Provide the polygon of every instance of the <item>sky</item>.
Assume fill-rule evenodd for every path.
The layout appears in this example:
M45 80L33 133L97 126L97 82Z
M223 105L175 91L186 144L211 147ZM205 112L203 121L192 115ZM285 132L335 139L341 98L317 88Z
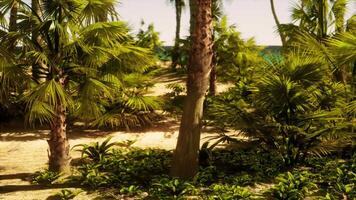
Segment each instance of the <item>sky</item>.
M269 0L229 0L225 2L224 10L229 19L229 23L236 25L238 31L242 33L242 38L247 38L254 37L258 45L279 45L281 44L270 8ZM122 20L127 21L133 30L139 30L141 21L143 18L146 24L154 23L156 29L160 34L161 40L165 41L165 45L172 45L173 43L175 30L175 11L173 5L169 4L169 0L121 0L117 8L118 11ZM277 14L281 23L287 23L291 22L290 17L291 8L294 4L295 0L275 0L275 5ZM183 13L182 24L182 36L187 35L189 28L189 8ZM350 0L351 2L348 11L348 17L356 13L356 0Z

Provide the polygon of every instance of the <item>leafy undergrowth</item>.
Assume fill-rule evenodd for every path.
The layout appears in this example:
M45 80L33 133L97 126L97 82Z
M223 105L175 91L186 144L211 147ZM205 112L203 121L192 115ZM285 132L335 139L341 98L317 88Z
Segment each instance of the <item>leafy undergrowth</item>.
M84 149L82 161L76 168L76 173L70 178L70 182L80 184L89 191L97 191L101 193L101 197L96 199L205 199L209 200L260 199L300 200L305 198L325 200L356 199L356 153L352 156L332 156L321 158L307 158L305 162L293 168L284 168L282 158L271 152L267 152L256 149L248 150L237 150L217 149L211 152L209 158L201 158L201 167L196 177L189 181L179 180L168 176L172 155L171 151L156 149L141 149L128 146L116 148L107 147L107 143L103 145L97 145L98 150L105 152L104 156L99 154L97 158L92 158L93 152L87 152L88 148ZM255 189L262 185L270 185L261 190ZM106 152L103 148L110 148L110 153Z

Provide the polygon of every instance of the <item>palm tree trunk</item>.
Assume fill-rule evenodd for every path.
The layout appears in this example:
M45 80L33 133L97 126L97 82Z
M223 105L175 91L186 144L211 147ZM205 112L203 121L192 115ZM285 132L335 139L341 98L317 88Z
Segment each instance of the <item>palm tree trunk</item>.
M33 79L39 83L45 82L46 80L46 78L43 72L47 68L46 64L39 60L38 63L34 63L32 67L32 71ZM32 10L37 17L42 18L41 4L41 0L31 0L31 6ZM38 31L33 30L31 35L32 39L33 42L38 44L40 46L42 42L41 36L39 35Z
M217 61L217 51L214 43L213 45L213 54L211 68L210 78L209 89L209 93L211 96L215 96L216 94L216 87L217 75L216 71ZM215 34L213 29L212 38L213 43L215 40Z
M217 78L216 69L216 63L214 61L215 59L213 58L212 66L211 68L209 89L209 93L211 96L215 96L216 94L216 82Z
M339 0L334 3L334 7L336 3L337 4L339 5L336 7L344 7L334 10L333 10L335 18L335 29L337 34L342 34L345 30L344 24L345 22L346 3L345 1L345 3L342 1ZM345 65L338 66L340 67L335 71L335 76L337 81L342 83L345 84L347 83L347 65L343 64Z
M175 177L185 178L185 179L193 177L197 173L198 167L198 160L203 111L203 105L205 97L209 84L209 74L211 69L212 55L212 25L211 0L191 0L190 3L194 6L191 14L193 18L190 22L194 22L191 35L192 39L191 52L189 62L187 86L187 96L185 102L179 133L177 144L176 148L174 152L171 171L171 175Z
M16 32L17 28L17 15L19 7L19 2L16 0L14 0L12 6L11 6L9 22L9 32ZM9 51L13 51L14 50L16 46L16 42L15 42L9 47Z
M14 0L12 5L11 7L10 14L9 27L9 31L12 32L16 31L17 29L17 15L19 7L19 2L16 0Z
M278 31L281 39L282 45L283 46L287 45L286 44L286 40L285 36L282 31L281 29L281 25L279 21L278 16L277 16L274 4L274 0L270 0L270 3L272 12L275 22L277 26Z
M318 27L319 25L318 31L318 35L320 40L322 40L326 38L327 36L327 12L326 7L327 9L327 4L326 0L319 0L318 7L319 14L318 19Z
M71 158L69 154L70 146L67 138L66 131L66 111L64 105L59 104L56 108L56 116L51 125L50 139L47 141L49 145L49 170L66 174L70 173L70 164ZM63 86L64 84L64 79L59 80Z
M176 19L176 25L175 42L174 47L172 53L172 68L175 70L178 64L178 62L180 51L179 49L180 39L181 19L182 9L182 5L181 0L175 0Z

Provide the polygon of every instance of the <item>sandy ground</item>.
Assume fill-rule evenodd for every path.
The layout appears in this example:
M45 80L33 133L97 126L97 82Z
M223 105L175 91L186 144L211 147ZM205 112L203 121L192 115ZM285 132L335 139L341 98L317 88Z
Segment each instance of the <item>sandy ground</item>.
M48 146L46 140L48 136L48 130L39 130L41 131L4 132L0 134L1 145L0 146L0 200L43 200L52 195L60 191L62 189L41 189L36 186L31 186L29 181L27 180L30 175L35 172L46 168L48 159L47 154ZM112 137L111 141L118 141L135 140L134 146L142 148L158 148L170 150L174 149L178 135L179 125L174 119L161 122L146 130L138 132L105 132L96 130L80 131L72 131L68 133L69 140L71 147L78 144L97 142L101 142L108 137ZM96 194L87 194L83 192L74 199L93 199ZM2 186L14 186L19 187L18 191L12 192L2 191ZM81 157L79 153L72 149L71 154L73 159ZM202 133L202 140L212 133ZM18 186L27 186L29 186L21 188Z
M14 130L8 131L0 130L0 200L45 200L49 196L54 194L62 189L44 189L30 184L28 177L35 172L46 168L48 158L47 153L48 146L46 141L48 136L48 130ZM177 120L166 120L159 123L148 129L138 132L105 132L96 130L84 131L69 131L68 134L70 145L82 144L105 140L109 136L113 137L112 141L136 140L135 146L143 148L153 148L174 149L178 134L179 125ZM171 91L165 85L174 82L184 84L184 80L170 75L165 75L156 79L157 83L150 93L150 95L159 96ZM79 200L84 200L93 199L97 195L83 192L74 199ZM16 187L15 192L4 191L4 186L9 186ZM225 90L230 86L218 84L218 92ZM80 153L72 150L71 155L74 159L80 157ZM204 133L202 139L208 134Z

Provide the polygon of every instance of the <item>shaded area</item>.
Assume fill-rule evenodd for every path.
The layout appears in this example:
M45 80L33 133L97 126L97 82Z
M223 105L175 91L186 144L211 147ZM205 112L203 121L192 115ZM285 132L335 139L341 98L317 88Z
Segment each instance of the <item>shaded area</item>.
M75 184L53 184L51 185L10 185L0 186L0 194L15 192L24 191L31 191L47 189L55 189L74 188L83 188L82 186Z
M26 180L26 179L32 175L34 174L31 173L19 173L15 174L8 174L0 175L0 180L16 179Z

